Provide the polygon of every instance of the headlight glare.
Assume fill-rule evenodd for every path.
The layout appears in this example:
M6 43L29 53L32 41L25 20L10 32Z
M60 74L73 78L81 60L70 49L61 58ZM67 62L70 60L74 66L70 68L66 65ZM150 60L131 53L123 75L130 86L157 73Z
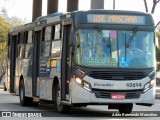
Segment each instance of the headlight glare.
M76 83L85 89L89 91L93 90L91 89L91 85L87 82L78 77L75 78Z
M151 80L150 84L151 86L155 85L156 81L154 78L153 80Z
M76 82L80 85L84 84L83 83L82 79L78 78L76 78Z

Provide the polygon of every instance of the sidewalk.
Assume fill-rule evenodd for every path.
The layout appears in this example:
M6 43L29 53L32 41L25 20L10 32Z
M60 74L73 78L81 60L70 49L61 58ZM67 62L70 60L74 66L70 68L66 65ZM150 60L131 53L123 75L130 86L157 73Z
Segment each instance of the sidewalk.
M4 91L4 89L0 89L0 95L5 95L10 94L9 91Z
M0 89L3 89L4 87L4 85L0 84Z

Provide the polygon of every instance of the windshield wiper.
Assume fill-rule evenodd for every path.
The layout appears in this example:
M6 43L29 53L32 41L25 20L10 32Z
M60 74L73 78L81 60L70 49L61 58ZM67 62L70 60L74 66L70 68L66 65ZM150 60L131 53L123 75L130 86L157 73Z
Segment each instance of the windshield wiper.
M107 38L99 27L97 25L96 29L99 34L100 32L100 34L103 38L102 39L105 44L106 42L106 46L109 48L110 46L111 48L110 37Z
M133 31L127 43L126 42L126 47L127 49L130 45L137 32L138 28L139 27L135 27L133 30Z

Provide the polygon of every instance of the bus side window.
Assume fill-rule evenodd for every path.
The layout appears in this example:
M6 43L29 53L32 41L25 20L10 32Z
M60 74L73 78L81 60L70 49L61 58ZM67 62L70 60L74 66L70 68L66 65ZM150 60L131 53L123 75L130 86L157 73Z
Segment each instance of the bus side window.
M61 48L60 50L61 46L61 41L60 40L58 41L53 41L52 44L51 55L52 59L54 57L60 57L60 52Z
M33 35L33 31L31 30L28 32L27 43L32 43Z
M56 24L58 25L52 26L52 43L51 52L51 56L52 58L56 57L60 57L61 45L61 33L62 29L61 31L62 27L61 24Z
M25 51L25 58L31 58L32 56L33 45L31 44L26 44Z
M44 35L45 41L50 41L51 39L51 26L50 26L46 28L45 31L45 37Z
M18 33L17 43L16 48L17 46L16 51L16 58L19 58L20 48L19 46L20 42L20 33Z
M55 30L54 39L61 39L61 26L62 25L58 24L56 25L55 26Z
M25 32L20 32L22 33L18 33L18 44L17 42L18 46L17 45L18 49L18 53L17 58L23 58L24 56L24 43L25 39L24 41L25 36Z
M51 39L53 40L55 36L55 26L52 26L51 35Z
M25 45L28 41L28 31L25 31L24 36L24 43Z
M26 32L27 36L26 35L26 40L25 53L25 58L32 58L33 45L32 40L33 37L32 36L33 33L31 29L29 32Z
M41 47L41 56L44 57L48 57L50 54L50 48L51 44L50 46L51 40L51 27L50 26L46 28L43 28L42 40Z
M45 41L42 42L41 55L43 57L48 57L50 53L50 41L48 42L43 42Z
M20 46L20 50L19 57L22 58L24 57L24 44Z

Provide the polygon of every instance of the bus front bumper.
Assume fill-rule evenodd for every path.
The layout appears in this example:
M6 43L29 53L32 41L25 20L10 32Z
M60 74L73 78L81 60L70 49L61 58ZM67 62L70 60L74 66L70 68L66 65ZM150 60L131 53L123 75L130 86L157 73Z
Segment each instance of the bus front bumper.
M98 97L97 94L99 94L94 91L96 90L92 91L89 91L85 89L79 85L74 81L72 81L72 88L70 92L70 96L71 98L70 100L71 104L87 104L85 105L94 104L110 104L115 103L119 104L120 102L120 104L127 103L132 103L147 104L151 104L151 105L155 103L155 86L152 87L152 88L145 92L141 91L142 92L138 93L139 95L136 99L136 97L125 99L111 99L111 98L110 96L109 98L107 94L106 97L104 97L106 96L104 95L109 93L104 93L103 99L102 97ZM125 93L121 92L120 94L127 94L127 90ZM112 93L111 91L109 94L111 95ZM102 91L103 93L103 90L99 90ZM119 94L118 92L115 93Z

